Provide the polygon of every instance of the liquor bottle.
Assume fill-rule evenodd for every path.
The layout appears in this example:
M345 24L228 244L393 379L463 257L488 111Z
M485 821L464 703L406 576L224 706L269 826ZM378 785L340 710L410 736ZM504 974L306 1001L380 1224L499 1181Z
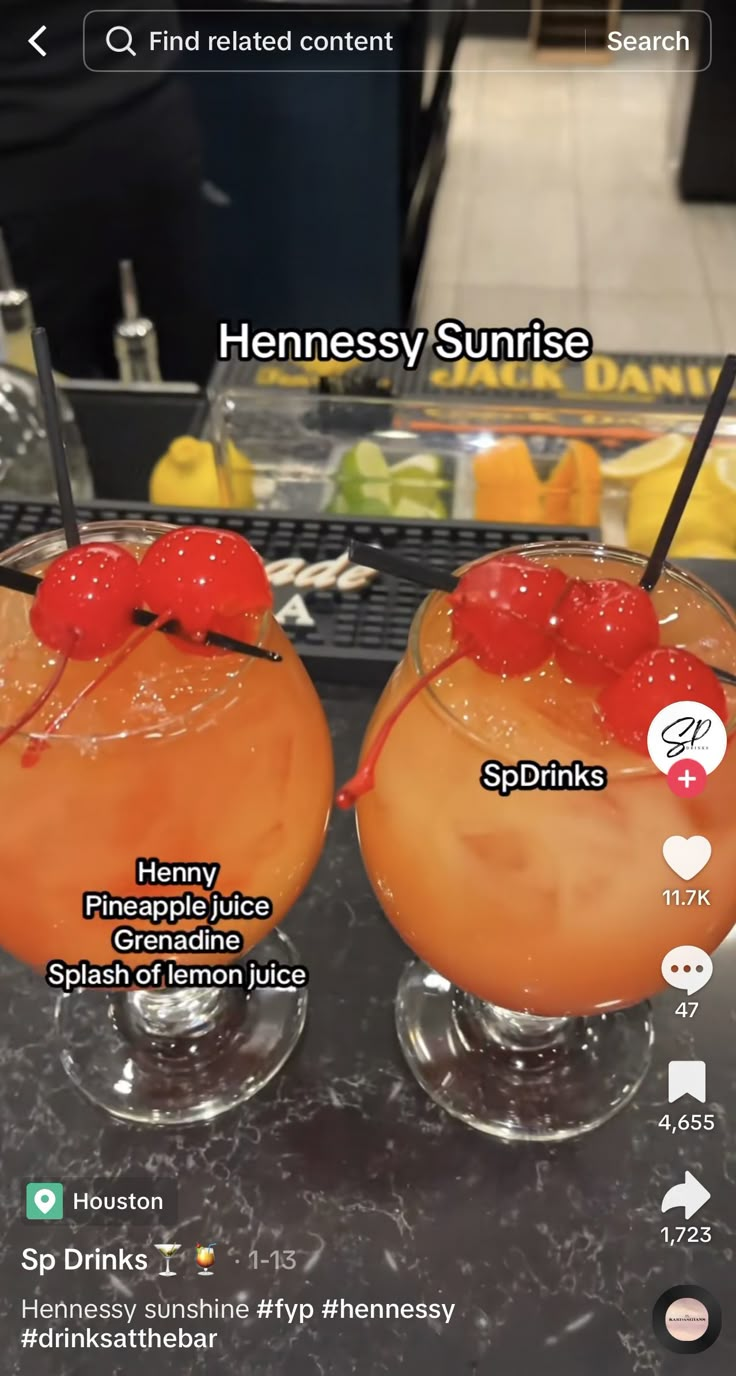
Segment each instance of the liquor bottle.
M4 237L0 229L0 319L4 336L4 361L9 365L35 374L35 364L30 333L35 325L29 293L16 285Z
M115 327L114 336L114 347L119 370L120 381L127 384L144 382L156 383L161 381L158 354L158 344L155 326L151 320L141 315L133 266L131 260L122 260L119 265L123 317Z

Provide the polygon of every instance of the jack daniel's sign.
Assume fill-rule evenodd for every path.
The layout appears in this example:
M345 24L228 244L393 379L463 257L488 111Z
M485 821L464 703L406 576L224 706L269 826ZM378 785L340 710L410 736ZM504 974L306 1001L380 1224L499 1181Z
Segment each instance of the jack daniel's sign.
M557 403L656 409L671 407L701 411L703 401L711 394L721 363L711 356L675 354L627 354L596 352L580 363L474 360L463 358L447 364L425 356L412 374L393 364L361 365L367 375L390 386L397 397L461 399L465 397L488 401ZM290 390L307 389L315 385L314 373L300 363L239 364L236 384Z

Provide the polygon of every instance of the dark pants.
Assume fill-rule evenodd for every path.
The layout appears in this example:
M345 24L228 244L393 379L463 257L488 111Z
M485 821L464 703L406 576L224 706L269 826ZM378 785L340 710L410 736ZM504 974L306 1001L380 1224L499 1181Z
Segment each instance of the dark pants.
M0 217L18 284L29 290L37 323L47 328L55 368L72 377L116 377L112 331L121 314L117 263L126 257L133 260L142 313L155 321L163 379L205 382L214 360L215 322L207 302L199 140L187 93L173 78L126 109L107 114L64 143L0 161Z

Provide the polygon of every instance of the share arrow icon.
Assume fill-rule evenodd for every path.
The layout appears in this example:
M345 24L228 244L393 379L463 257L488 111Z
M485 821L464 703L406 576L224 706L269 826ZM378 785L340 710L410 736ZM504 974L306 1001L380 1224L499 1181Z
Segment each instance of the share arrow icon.
M710 1194L690 1172L686 1170L684 1182L670 1188L664 1197L661 1207L663 1213L674 1208L684 1208L685 1218L689 1220L711 1198Z
M47 25L42 25L28 40L29 43L39 55L45 57L47 54L45 49L36 41L47 31Z

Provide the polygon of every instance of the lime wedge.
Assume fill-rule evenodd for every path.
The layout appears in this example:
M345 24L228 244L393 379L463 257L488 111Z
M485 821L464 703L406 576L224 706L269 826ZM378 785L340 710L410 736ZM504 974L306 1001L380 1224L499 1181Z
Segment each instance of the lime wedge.
M422 501L406 496L401 496L393 502L392 514L398 517L420 519L445 519L447 515L447 510L445 505L438 496L429 501Z
M442 462L439 456L434 454L417 454L391 466L390 473L394 510L400 501L408 499L431 508L433 502L438 492L449 487L449 483L443 476Z
M443 479L443 461L439 455L430 453L422 454L420 453L399 461L391 466L391 475L393 479L410 480L425 481L430 480L439 481Z
M339 496L342 506L342 514L365 515L388 515L392 513L391 490L387 482L373 482L367 483L351 482L341 484L336 495Z
M336 479L342 484L371 482L386 482L389 475L388 465L380 447L374 441L361 441L341 457Z
M350 514L359 515L388 516L392 514L391 502L378 494L375 489L363 489L361 494L357 490L348 497Z

